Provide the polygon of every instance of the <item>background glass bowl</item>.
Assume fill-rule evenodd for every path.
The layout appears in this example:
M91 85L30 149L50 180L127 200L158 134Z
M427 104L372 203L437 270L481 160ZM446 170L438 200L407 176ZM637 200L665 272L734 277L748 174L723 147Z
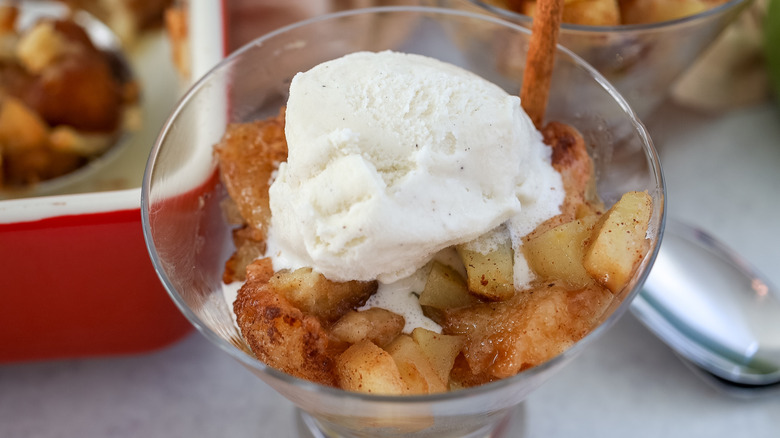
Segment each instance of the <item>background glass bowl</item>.
M596 71L565 49L558 50L547 119L573 124L584 135L598 172L598 192L609 206L626 190L647 190L655 202L650 225L651 247L633 278L605 314L603 322L572 348L542 365L498 382L454 392L424 396L380 396L347 392L297 379L266 366L252 355L233 323L231 308L223 296L222 274L225 261L233 250L230 228L219 205L227 195L220 181L212 150L225 132L226 123L246 122L275 115L286 101L289 83L294 74L326 61L354 51L391 49L430 56L465 67L505 88L509 93L518 94L529 33L525 28L488 16L447 9L416 7L367 8L324 16L277 30L245 46L214 68L188 92L166 123L151 154L144 177L141 204L144 233L153 264L174 302L203 335L299 407L304 421L313 436L518 436L519 406L527 396L623 315L644 281L658 250L663 228L665 193L658 157L645 130L621 96Z
M692 16L662 22L632 25L608 26L589 26L563 23L558 42L578 55L604 75L625 98L641 119L649 116L666 97L674 83L716 39L723 29L730 24L753 0L729 0L721 5ZM529 28L532 21L531 17L479 0L440 0L440 4L454 8L487 13Z

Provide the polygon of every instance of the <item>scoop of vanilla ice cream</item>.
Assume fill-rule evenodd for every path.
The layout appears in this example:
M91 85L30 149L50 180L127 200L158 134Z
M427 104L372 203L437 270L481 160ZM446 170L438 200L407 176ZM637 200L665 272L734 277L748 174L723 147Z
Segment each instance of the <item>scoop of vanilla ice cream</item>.
M334 281L377 279L386 283L412 274L441 249L473 239L521 213L537 223L557 213L563 194L559 175L550 167L550 153L520 105L520 101L497 86L464 69L424 56L387 51L378 53L358 52L324 63L293 77L287 106L285 131L289 150L287 163L282 163L269 191L272 217L267 248L276 269L309 266ZM542 213L524 213L525 204L543 204ZM557 201L549 196L557 191L561 195Z

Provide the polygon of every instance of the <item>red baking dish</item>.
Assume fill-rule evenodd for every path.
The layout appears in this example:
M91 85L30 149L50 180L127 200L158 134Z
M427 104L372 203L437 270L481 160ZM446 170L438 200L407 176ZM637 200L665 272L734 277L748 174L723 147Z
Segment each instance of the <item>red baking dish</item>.
M6 201L0 202L0 291L2 298L0 309L0 361L15 361L141 352L165 346L189 332L190 326L166 294L150 262L143 238L140 215L140 190L135 190Z
M171 344L191 331L191 326L172 302L153 269L143 236L140 208L140 183L145 160L164 119L175 107L175 101L161 99L162 95L179 95L183 90L178 83L162 80L161 62L170 62L170 50L147 42L136 56L141 58L136 65L147 100L147 131L131 151L113 159L121 164L105 169L78 185L81 194L59 194L54 196L0 201L0 362L21 361L137 353L154 350ZM284 25L327 12L364 5L360 2L314 2L275 0L260 3L249 0L225 0L218 2L188 2L188 18L191 76L195 79L206 72L228 53L246 42Z
M0 200L0 362L24 361L141 353L168 346L193 330L169 297L153 268L144 240L140 212L140 185L147 157L160 128L186 86L176 74L171 62L169 41L163 30L143 38L129 55L141 83L144 116L143 130L110 164L71 187L46 197ZM225 55L222 6L216 2L196 2L189 17L192 77L199 77Z

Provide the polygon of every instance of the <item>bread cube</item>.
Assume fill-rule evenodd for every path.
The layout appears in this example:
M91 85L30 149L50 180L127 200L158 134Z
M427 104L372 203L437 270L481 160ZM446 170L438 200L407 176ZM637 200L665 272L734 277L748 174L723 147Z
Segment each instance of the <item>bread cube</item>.
M353 344L357 343L364 340L369 340L379 346L385 345L391 341L401 333L404 327L405 323L404 317L385 309L375 307L366 310L358 311L350 311L337 321L331 329L331 335L339 340Z
M567 0L564 6L562 20L565 23L594 26L615 26L621 24L620 10L617 0ZM533 16L537 7L537 1L527 1L523 3L521 11L526 15Z
M287 298L293 305L325 322L334 322L353 308L363 305L372 294L376 292L378 285L376 281L368 282L357 281L343 282L330 281L322 275L309 268L302 268L294 271L283 270L276 273L269 282L272 287Z
M695 15L719 5L727 0L620 0L620 7L623 24L639 24L661 22L680 18Z

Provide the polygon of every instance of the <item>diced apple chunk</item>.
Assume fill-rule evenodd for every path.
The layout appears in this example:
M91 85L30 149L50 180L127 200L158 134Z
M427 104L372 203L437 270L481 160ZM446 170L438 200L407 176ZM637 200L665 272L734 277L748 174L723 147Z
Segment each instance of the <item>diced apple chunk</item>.
M514 254L509 236L504 230L498 229L487 233L473 241L455 246L457 251L466 268L468 288L470 292L487 300L494 301L501 301L514 296Z
M336 370L340 387L344 390L368 393L391 395L401 395L407 391L407 386L402 378L395 361L389 353L369 341L365 340L351 346L340 355L336 362Z
M470 305L479 301L469 293L466 283L461 274L451 267L436 261L434 261L426 281L426 285L420 295L419 302L425 315L435 321L439 320L443 310L451 308L456 308Z
M522 248L529 265L536 275L544 279L560 279L575 287L583 287L592 283L593 279L583 266L584 247L591 235L592 228L598 219L598 215L591 215L583 218L569 222L548 230L525 243Z
M628 192L603 215L594 227L590 242L586 247L583 262L585 269L594 279L614 293L618 292L627 284L647 250L648 241L646 236L652 208L652 198L645 192Z
M460 352L465 343L464 336L440 334L423 328L415 328L412 333L412 338L421 348L442 381L446 383L449 381L449 376L453 366L455 359Z
M441 379L423 350L409 335L400 335L388 345L385 349L392 357L395 361L402 379L407 384L407 394L426 394L442 392L447 390L446 382Z

